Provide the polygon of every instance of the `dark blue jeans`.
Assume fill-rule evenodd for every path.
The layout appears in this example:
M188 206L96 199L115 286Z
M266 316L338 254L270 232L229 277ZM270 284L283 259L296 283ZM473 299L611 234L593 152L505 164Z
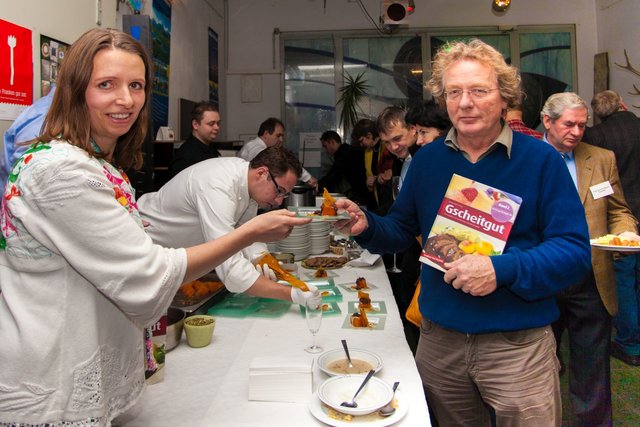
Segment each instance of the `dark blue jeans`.
M618 305L618 312L614 319L617 332L614 341L627 353L634 356L640 355L640 255L636 254L630 254L615 261L614 263L616 274Z

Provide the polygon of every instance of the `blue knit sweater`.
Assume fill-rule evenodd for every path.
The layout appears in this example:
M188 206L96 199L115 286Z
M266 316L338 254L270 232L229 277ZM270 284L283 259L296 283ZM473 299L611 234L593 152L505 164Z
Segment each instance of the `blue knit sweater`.
M470 163L461 153L445 145L443 137L422 148L415 155L399 196L386 217L368 213L369 228L355 240L373 253L400 252L419 234L426 240L453 173L466 177L521 197L523 201L503 254L491 258L496 274L498 289L488 296L476 297L455 289L443 280L444 273L424 264L421 273L422 289L419 299L420 310L423 316L441 326L466 333L482 333L526 329L548 325L558 317L559 312L553 295L564 288L581 280L591 267L589 236L583 208L566 166L557 152L543 141L514 132L510 159L505 146L501 145L475 164Z

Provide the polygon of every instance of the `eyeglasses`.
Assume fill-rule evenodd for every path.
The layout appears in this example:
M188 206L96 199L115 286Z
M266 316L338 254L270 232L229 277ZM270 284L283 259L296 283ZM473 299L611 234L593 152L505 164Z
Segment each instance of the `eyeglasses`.
M489 93L495 90L499 90L496 88L491 89L483 88L473 88L468 90L457 89L453 89L444 92L445 99L449 101L454 101L460 99L465 92L469 94L473 99L481 99L487 97Z
M276 180L272 173L267 169L269 176L273 183L276 191L276 198L282 198L284 199L288 197L289 193L280 186L279 185Z

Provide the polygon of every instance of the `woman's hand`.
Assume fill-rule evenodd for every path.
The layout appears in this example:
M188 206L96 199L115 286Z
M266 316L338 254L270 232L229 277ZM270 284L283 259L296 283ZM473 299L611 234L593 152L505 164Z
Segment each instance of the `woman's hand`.
M248 227L254 242L271 242L281 240L289 236L294 226L299 226L307 224L311 222L311 218L304 218L296 217L296 213L285 209L281 209L258 215L249 221L242 225L242 227Z
M338 199L335 206L339 209L344 209L349 214L350 218L349 220L343 220L337 221L334 225L334 227L344 234L353 235L359 235L368 228L368 222L364 213L356 203L347 199Z

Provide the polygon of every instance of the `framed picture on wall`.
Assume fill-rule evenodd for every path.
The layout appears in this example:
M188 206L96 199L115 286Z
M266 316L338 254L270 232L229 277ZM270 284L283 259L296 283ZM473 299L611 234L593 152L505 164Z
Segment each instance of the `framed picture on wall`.
M609 89L609 70L608 53L605 52L594 55L594 95L602 91ZM598 117L594 114L593 121L594 119L594 124L598 124L600 121Z
M58 71L70 45L61 41L52 38L41 34L40 40L41 70L41 92L42 96L46 96L49 92L52 84L56 82Z
M209 61L209 77L208 81L209 91L209 102L218 107L219 105L219 80L218 57L218 34L212 29L208 27L208 39Z
M609 90L609 70L608 53L604 52L594 55L594 94L598 93L605 90Z

